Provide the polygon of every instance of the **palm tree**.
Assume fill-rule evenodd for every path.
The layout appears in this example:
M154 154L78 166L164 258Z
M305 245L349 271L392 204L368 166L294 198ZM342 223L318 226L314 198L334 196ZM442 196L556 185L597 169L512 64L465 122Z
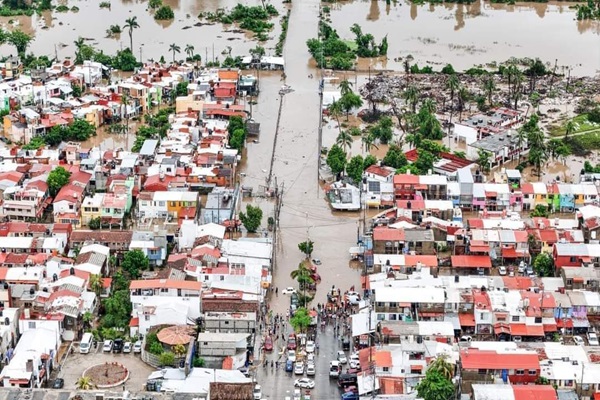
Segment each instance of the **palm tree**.
M126 19L125 23L124 28L128 29L128 32L130 40L130 50L133 55L133 40L132 36L133 34L133 30L139 28L140 26L137 21L137 16L132 16L134 17L128 18Z
M185 46L185 52L190 60L191 59L192 59L194 55L194 46L193 46L189 44Z
M341 134L342 133L341 126L339 119L343 112L342 104L338 101L334 100L331 104L328 109L331 116L335 118L338 124L339 133Z
M516 135L518 150L518 159L520 165L522 152L523 150L523 146L527 139L527 134L528 134L525 129L521 128L517 130L517 137Z
M409 85L406 89L402 94L402 98L404 99L407 104L409 104L411 108L413 113L416 113L416 106L420 97L420 91L417 86L413 85Z
M469 101L471 95L469 91L465 86L461 86L459 89L457 94L459 111L459 123L462 119L462 113L464 110L466 102Z
M92 381L90 377L86 376L82 376L77 380L76 385L77 389L82 390L91 390L95 388L96 386Z
M486 97L488 98L488 102L490 107L492 106L492 97L493 93L496 89L496 87L494 79L492 75L488 74L484 79L482 83L482 88L485 93L486 93Z
M176 43L172 43L169 47L169 52L170 50L173 54L173 63L175 63L175 54L181 52L181 48Z
M428 114L434 114L436 111L436 105L434 101L432 99L428 98L423 103L421 108L422 108L426 110Z
M572 119L568 121L565 126L565 135L564 140L567 141L570 134L572 134L575 130L575 124Z
M452 364L447 361L447 355L441 355L436 358L429 366L428 370L433 370L437 372L446 378L446 379L451 380L454 375L454 368Z
M345 79L339 83L339 87L341 96L343 97L345 94L353 92L352 91L352 83L350 82L346 79Z
M446 86L450 92L450 114L448 124L448 141L449 141L448 145L450 148L450 131L452 123L452 119L454 107L454 97L455 93L459 90L460 86L460 82L456 74L452 74L448 79L446 83Z
M75 41L74 42L75 47L76 45L75 62L77 63L82 61L84 60L80 60L81 54L81 49L85 42L83 38L81 36Z
M363 145L364 150L369 153L372 147L378 148L374 143L374 138L371 132L368 131L362 134L361 140Z
M306 288L309 284L313 283L313 279L311 278L312 272L303 262L298 265L298 269L291 271L290 276L292 279L297 280L303 291L306 297Z
M122 94L121 99L121 104L124 116L125 116L126 122L124 132L126 134L130 133L129 132L129 111L128 113L129 99L127 95L128 94Z
M341 131L337 137L336 140L336 144L342 147L346 153L347 148L351 147L351 146L353 142L352 136L346 131Z
M103 290L103 284L102 277L98 274L91 274L89 280L89 288L99 297L101 294Z

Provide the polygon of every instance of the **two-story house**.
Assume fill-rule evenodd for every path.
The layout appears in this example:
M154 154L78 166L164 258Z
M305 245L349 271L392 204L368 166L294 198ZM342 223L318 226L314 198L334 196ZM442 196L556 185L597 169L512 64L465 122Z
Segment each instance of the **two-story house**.
M48 186L46 182L42 180L33 180L28 182L23 186L15 186L7 188L3 194L4 201L1 208L1 213L10 219L21 220L36 220L42 217L44 211L51 201L48 195Z

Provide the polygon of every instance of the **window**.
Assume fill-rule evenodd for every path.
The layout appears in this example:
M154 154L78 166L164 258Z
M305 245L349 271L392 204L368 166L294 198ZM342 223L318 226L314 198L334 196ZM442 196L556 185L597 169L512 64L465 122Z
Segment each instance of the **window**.
M145 321L150 321L150 315L146 314L145 317Z
M224 324L227 325L231 322L229 321L224 321Z
M389 367L384 367L382 368L383 372L389 372Z
M28 324L28 328L31 329L36 329L36 322L34 321L29 321Z
M390 302L389 305L391 308L396 308L398 306L396 302Z
M573 386L573 380L565 380L564 383L565 381L565 386Z
M567 279L566 282L567 285L571 285L573 284L573 280L571 279Z
M572 256L571 258L570 256L570 262L576 262L576 260L577 262L576 257Z
M168 288L161 288L160 292L163 293L168 293Z
M530 376L534 376L537 375L537 371L535 370L529 370L528 373Z
M397 319L397 315L395 314L390 314L390 318L389 319L393 321L395 321Z
M511 319L513 323L514 322L519 322L520 317L517 315L513 315Z
M542 317L535 317L535 323L542 323Z
M522 369L518 369L516 370L515 371L515 375L524 375L525 373L526 372Z
M478 369L478 374L481 375L485 375L487 372L487 370L485 369Z
M220 275L220 281L224 281L224 275Z

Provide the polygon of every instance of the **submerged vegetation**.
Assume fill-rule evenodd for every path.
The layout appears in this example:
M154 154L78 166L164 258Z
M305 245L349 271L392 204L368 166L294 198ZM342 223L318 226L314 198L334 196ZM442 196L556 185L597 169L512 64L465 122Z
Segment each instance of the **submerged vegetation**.
M267 32L273 28L274 24L268 21L273 17L279 15L275 7L268 3L265 7L259 6L245 6L241 4L237 4L228 14L223 8L214 13L202 13L197 17L205 18L209 21L214 22L219 22L223 24L228 25L236 23L240 29L247 30L255 33L255 38L262 42L268 40Z
M310 53L316 61L319 67L330 68L340 70L348 70L353 68L356 57L375 57L387 55L388 47L387 36L383 38L379 45L376 44L374 36L368 33L363 33L361 28L358 24L354 24L351 28L351 32L355 35L354 43L342 40L335 29L323 21L319 21L319 38L315 38L307 40L307 45Z

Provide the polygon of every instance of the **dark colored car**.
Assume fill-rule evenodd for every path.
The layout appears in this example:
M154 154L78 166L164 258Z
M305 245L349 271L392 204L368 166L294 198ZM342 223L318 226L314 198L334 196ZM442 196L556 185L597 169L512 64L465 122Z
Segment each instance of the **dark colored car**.
M123 348L123 345L124 343L122 339L115 339L113 344L113 348L112 349L113 353L121 353Z
M286 362L285 369L286 372L293 372L294 366L292 361L291 360L287 360Z
M55 389L62 389L64 386L64 379L60 378L56 378L58 379L55 379L52 385L52 388Z
M269 352L273 350L273 342L271 336L267 336L265 337L264 346L264 350Z

